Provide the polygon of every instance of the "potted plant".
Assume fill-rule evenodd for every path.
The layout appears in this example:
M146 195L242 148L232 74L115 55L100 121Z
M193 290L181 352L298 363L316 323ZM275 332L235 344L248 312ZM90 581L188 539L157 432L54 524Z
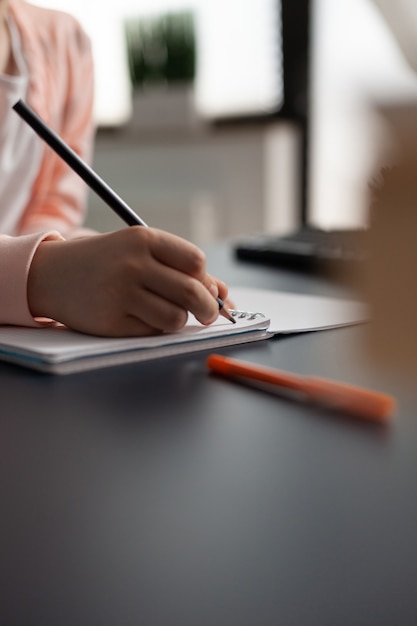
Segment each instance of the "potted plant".
M166 14L155 17L133 18L126 21L126 32L127 52L132 89L133 111L131 123L135 129L146 130L165 130L169 128L182 128L192 126L197 122L194 106L194 82L196 66L196 45L193 13L187 12Z

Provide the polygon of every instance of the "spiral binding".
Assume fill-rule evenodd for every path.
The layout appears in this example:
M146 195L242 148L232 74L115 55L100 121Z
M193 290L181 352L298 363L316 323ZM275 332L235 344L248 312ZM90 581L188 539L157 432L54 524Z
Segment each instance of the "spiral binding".
M255 312L245 311L234 309L228 309L229 313L235 318L240 319L246 319L251 320L261 318L265 318L265 315L259 312Z

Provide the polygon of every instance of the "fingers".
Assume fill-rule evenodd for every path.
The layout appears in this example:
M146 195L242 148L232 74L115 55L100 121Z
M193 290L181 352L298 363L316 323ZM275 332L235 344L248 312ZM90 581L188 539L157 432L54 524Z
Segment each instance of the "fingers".
M218 296L224 303L224 304L227 309L231 309L235 308L235 304L228 296L228 287L224 282L217 278L209 275L209 283L212 282L215 286L217 293L215 296L216 298Z
M210 284L214 284L217 294L216 292L215 297L220 297L224 301L226 301L228 294L228 287L224 282L219 279L208 274L208 277L205 283L208 289Z
M177 330L180 322L179 318L185 323L179 312L185 312L189 311L202 323L206 325L211 323L218 317L219 309L216 300L203 283L196 279L175 269L166 267L159 263L155 263L152 268L152 272L143 277L143 286L147 289L147 294L141 293L138 298L138 307L141 300L148 300L153 311L158 314L165 324L169 323L169 329ZM164 303L165 310L163 310L162 303ZM157 327L163 328L159 324Z
M152 328L156 331L174 332L179 330L187 323L188 313L186 309L176 304L157 294L142 288L137 294L137 300L132 303L131 311L131 316L140 320L150 328Z
M176 269L181 272L191 275L202 283L214 298L220 297L229 307L233 306L232 302L227 301L228 289L226 283L208 274L206 270L206 261L204 253L197 247L193 244L177 236L155 229L149 229L148 233L150 236L150 247L153 257L161 263Z
M169 233L155 229L147 229L148 242L152 256L162 264L194 277L203 282L207 275L206 268L206 261L204 253L196 246L190 242Z
M206 272L206 261L204 253L193 244L177 236L155 229L148 229L138 228L137 235L141 240L141 246L146 245L150 252L150 256L141 258L141 283L149 292L159 296L168 302L177 306L186 311L191 311L202 324L211 324L218 316L219 310L215 299L218 295L218 289L217 282Z

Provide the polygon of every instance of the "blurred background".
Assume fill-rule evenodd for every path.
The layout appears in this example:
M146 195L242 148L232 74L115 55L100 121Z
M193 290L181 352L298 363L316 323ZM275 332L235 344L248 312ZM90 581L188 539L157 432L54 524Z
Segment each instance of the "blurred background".
M417 76L398 42L398 32L376 6L390 3L367 0L178 0L35 0L37 4L69 11L79 19L92 39L96 70L95 113L97 128L94 168L150 225L169 230L204 246L218 240L255 232L286 233L303 220L325 228L363 226L368 218L365 189L374 164L378 129L368 105L388 97L417 98ZM102 202L90 193L88 224L102 232L124 226ZM416 17L415 0L403 0L399 3Z

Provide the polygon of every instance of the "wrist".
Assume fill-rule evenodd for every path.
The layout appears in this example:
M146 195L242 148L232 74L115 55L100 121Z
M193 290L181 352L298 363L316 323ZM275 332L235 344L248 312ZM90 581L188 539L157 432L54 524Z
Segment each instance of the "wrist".
M62 244L62 241L42 241L37 248L34 255L29 269L27 283L27 293L28 307L33 318L48 318L55 319L54 314L54 295L55 289L54 285L55 281L56 254Z

